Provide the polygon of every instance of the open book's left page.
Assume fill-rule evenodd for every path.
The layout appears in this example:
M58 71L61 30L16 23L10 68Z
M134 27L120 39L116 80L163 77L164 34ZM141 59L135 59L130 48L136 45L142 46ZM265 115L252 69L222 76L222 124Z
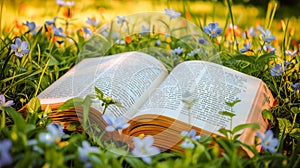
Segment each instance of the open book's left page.
M122 107L111 106L107 109L107 113L112 113L116 116L122 116L129 119L144 101L151 91L158 86L167 75L168 73L166 69L158 60L151 56L140 52L128 52L105 57L91 58L85 59L75 66L58 80L40 94L38 96L40 99L42 104L51 104L63 102L71 98L78 97L84 98L86 95L95 93L94 88L95 86L104 92L105 96L109 96L113 99L121 103ZM92 104L92 107L100 111L104 110L101 107L99 102Z

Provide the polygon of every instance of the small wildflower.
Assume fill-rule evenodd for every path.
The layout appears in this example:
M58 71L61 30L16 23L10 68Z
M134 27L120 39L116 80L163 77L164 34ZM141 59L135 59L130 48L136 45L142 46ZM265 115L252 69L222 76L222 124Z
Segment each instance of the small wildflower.
M156 40L155 44L156 46L160 46L161 45L161 41L160 40Z
M230 35L232 32L233 31L236 36L242 36L242 29L235 25L231 24L229 24L229 25L225 32L226 36Z
M50 145L54 143L56 143L60 141L62 136L64 135L64 132L62 126L59 124L58 124L53 123L49 124L46 128L48 132L44 133L41 133L39 136L39 138L40 142L44 143L48 145Z
M272 45L264 45L263 48L266 52L273 54L276 50L276 48L271 46Z
M112 114L108 114L110 115L104 115L102 116L104 120L105 120L108 125L105 129L106 131L111 132L115 131L115 130L119 131L119 133L124 129L128 127L130 125L126 122L124 122L122 117L120 117L116 119L114 118Z
M284 68L284 69L283 69L281 64L275 64L274 68L270 68L271 73L270 71L271 76L281 76L283 72L285 69L285 66Z
M1 141L0 142L0 167L5 167L3 166L10 165L12 162L12 158L9 151L10 151L11 145L12 147L12 143L9 139L5 139Z
M165 10L166 15L170 17L172 19L174 19L182 15L181 14L180 12L177 12L173 9L172 8L170 9L165 8L164 10Z
M218 36L220 33L221 35L222 29L223 28L218 28L218 23L214 22L216 23L211 23L207 25L209 26L204 26L204 30L209 36L210 34L210 37L214 38Z
M186 138L184 140L180 145L182 148L188 149L192 149L196 146L195 145L190 139Z
M37 32L35 31L36 27L36 26L35 22L30 22L26 21L25 25L28 27L30 32L35 35Z
M127 21L127 20L126 16L117 16L117 22L119 25L124 24L122 23Z
M288 50L284 52L286 53L286 54L291 56L295 56L297 54L297 50L291 51L292 50Z
M183 52L183 48L179 47L170 51L172 52L170 53L177 55L181 55Z
M62 27L58 28L55 26L53 26L53 31L55 36L64 37L68 36L67 35L63 33L63 29L61 28Z
M133 138L134 148L132 151L132 154L135 156L142 158L142 159L145 163L149 164L153 161L152 160L150 156L159 154L160 152L159 148L152 146L154 141L153 137L150 135L148 135L142 139L135 137Z
M85 167L92 167L92 162L90 162L88 156L92 153L100 153L100 150L96 147L90 145L88 141L83 141L82 143L82 147L78 147L79 160L85 164Z
M252 37L258 36L257 35L254 28L252 27L251 27L247 30L245 30L244 34L243 32L243 37L249 37L247 38Z
M262 28L258 29L260 30L262 34L262 38L265 42L270 43L272 41L276 39L276 37L271 35L271 33L269 29L268 30L267 28L265 32Z
M2 107L9 107L13 105L14 105L14 104L13 100L10 100L6 102L5 96L1 94L0 97L0 110L2 110Z
M251 42L247 42L249 43L245 43L243 44L244 48L240 49L240 52L243 53L249 51L251 47Z
M97 27L99 23L95 17L90 18L89 16L86 21L86 23L94 27Z
M291 86L294 92L297 92L295 91L300 90L300 83L299 82L297 83L291 85Z
M73 1L68 1L60 0L56 0L56 4L60 6L66 6L70 7L75 5L75 2Z
M265 134L265 136L264 136L261 134L257 132L256 134L261 140L261 144L262 148L271 152L271 153L275 153L276 152L276 148L279 143L279 140L278 139L273 137L274 135L272 131L273 130L267 130Z
M189 57L193 57L194 56L200 52L200 49L199 48L197 49L192 50L189 54L188 52L188 55Z
M202 37L198 39L198 43L201 44L205 44L203 45L208 44L207 40L206 40Z
M87 27L83 27L84 36L83 34L84 38L88 38L92 36L92 34L91 29L90 31Z
M13 50L15 51L15 55L20 58L22 58L24 54L30 53L29 52L30 50L26 47L28 47L28 43L25 41L21 41L21 39L20 38L16 38L15 43L16 44L11 44L12 51Z
M141 34L149 34L150 32L150 26L146 27L148 26L142 25L141 28Z
M54 16L53 20L48 20L44 22L48 25L55 25L55 23L57 18L55 17Z
M181 136L184 137L188 137L193 139L194 140L198 140L202 137L200 135L196 135L196 133L197 133L195 129L191 129L191 131L190 132L184 131L181 132Z

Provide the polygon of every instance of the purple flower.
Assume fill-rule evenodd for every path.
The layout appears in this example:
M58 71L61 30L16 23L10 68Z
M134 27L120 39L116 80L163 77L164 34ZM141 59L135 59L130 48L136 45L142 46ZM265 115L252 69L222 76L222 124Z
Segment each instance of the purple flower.
M115 130L119 131L120 134L121 132L121 131L129 126L130 125L126 122L124 122L122 117L120 117L116 119L115 118L112 114L108 114L110 115L104 115L101 117L105 120L108 125L105 129L106 131L111 132L115 131Z
M274 68L270 68L271 73L270 71L271 76L281 76L283 72L285 69L285 67L282 68L282 64L275 64Z
M29 52L30 50L26 47L28 47L28 43L25 41L21 41L21 39L20 38L16 38L15 43L16 44L11 44L11 49L15 51L15 55L20 58L22 58L24 54L30 53Z
M78 147L79 160L85 164L85 167L92 167L92 162L89 161L89 158L88 158L91 153L100 153L100 150L96 147L90 145L88 141L83 141L82 143L82 147Z
M260 30L262 34L262 38L265 42L270 43L272 41L276 39L276 37L271 35L271 33L269 29L268 30L267 28L265 32L262 28L258 29Z
M117 16L117 22L119 25L124 24L122 23L127 21L127 20L126 16Z
M174 19L182 15L181 14L180 12L177 12L173 9L172 8L170 9L165 8L164 10L165 10L166 15L170 17L172 19Z
M55 36L64 37L68 36L67 35L63 33L63 29L61 28L62 27L58 28L55 26L53 26L53 31Z
M38 32L35 31L36 27L36 26L35 22L30 22L26 21L25 25L29 28L29 30L32 34L36 34Z
M180 145L182 148L188 149L192 149L196 146L195 145L190 139L186 138L184 140Z
M272 45L264 45L263 48L266 52L273 54L276 50L276 48L271 46Z
M294 92L297 92L295 91L300 90L300 83L299 82L297 83L291 85L291 86Z
M256 134L261 140L261 144L262 148L271 152L271 153L275 153L276 151L276 147L278 146L279 142L279 140L278 139L273 137L274 136L272 130L267 130L265 134L265 136L264 136L261 134L257 132Z
M161 45L161 41L160 40L156 40L155 44L156 46L160 46Z
M90 31L87 27L83 27L84 37L87 38L92 36L92 34L91 29Z
M198 140L202 137L200 135L196 135L196 130L195 129L191 129L190 132L184 131L181 132L181 136L186 138L190 138L194 140Z
M10 151L11 145L12 147L12 143L9 139L5 139L1 141L0 142L0 167L5 167L3 166L10 165L12 162L12 158L9 151Z
M247 42L249 43L245 43L243 44L244 48L240 49L240 52L243 53L249 51L251 47L251 42Z
M60 0L56 0L57 5L62 6L68 6L68 7L76 5L75 4L75 2L73 1L68 1Z
M9 107L13 105L14 105L14 104L13 100L10 100L6 102L5 96L1 94L0 97L0 109L2 112L2 107Z
M292 50L288 50L284 52L287 53L285 54L292 56L296 55L297 54L297 50L291 51Z
M183 52L183 48L179 47L178 48L171 50L171 54L172 53L176 55L181 55Z
M48 125L47 126L46 128L48 132L42 133L39 135L39 141L48 145L50 145L54 143L56 143L60 141L62 136L64 135L63 127L60 124L52 123Z
M96 27L99 23L96 18L92 18L88 17L86 21L86 23L93 26L94 27Z
M47 20L45 23L48 25L55 25L56 19L58 18L54 17L53 20Z
M220 33L221 35L222 29L223 28L218 28L218 23L214 22L216 23L211 23L207 25L209 26L204 26L204 30L209 36L210 34L210 37L214 38L218 36Z
M153 137L150 135L148 135L142 139L135 137L133 138L134 148L131 153L135 156L142 158L142 160L146 163L150 164L151 162L152 161L150 156L159 154L160 152L159 148L152 146L154 141Z

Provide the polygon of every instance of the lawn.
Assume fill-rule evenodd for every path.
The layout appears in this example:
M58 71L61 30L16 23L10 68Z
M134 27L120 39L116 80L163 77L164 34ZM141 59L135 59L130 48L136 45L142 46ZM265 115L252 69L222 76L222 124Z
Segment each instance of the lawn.
M300 38L299 19L296 10L299 3L287 5L280 0L258 5L256 1L216 1L139 1L135 0L125 1L77 1L52 0L41 1L1 0L0 38L0 76L0 167L197 167L300 167L300 129L299 125L300 101ZM129 51L146 51L152 53L162 52L159 58L170 71L179 63L191 60L202 60L211 61L263 80L271 91L275 100L270 109L261 112L268 125L265 135L257 134L255 144L250 145L239 142L237 130L256 126L252 124L220 130L224 137L200 136L192 129L178 135L183 139L182 152L170 151L162 151L153 145L154 138L150 135L142 135L133 139L134 147L101 141L106 132L119 132L126 128L128 124L105 114L103 118L110 127L99 136L89 132L85 124L78 131L78 125L69 124L63 125L53 122L50 114L53 108L42 108L39 100L35 97L52 84L81 60L87 57L105 56ZM78 105L88 108L93 96L105 107L117 105L117 100L111 100L108 94L104 96L101 90L96 89L94 94L81 99L74 99L75 103L66 102L62 108ZM222 114L232 118L232 110ZM250 155L241 152L241 148L249 150ZM230 106L235 106L236 102L226 102ZM207 46L204 51L199 49L203 45ZM26 105L24 110L26 114L19 112ZM257 146L261 146L261 150L256 150Z

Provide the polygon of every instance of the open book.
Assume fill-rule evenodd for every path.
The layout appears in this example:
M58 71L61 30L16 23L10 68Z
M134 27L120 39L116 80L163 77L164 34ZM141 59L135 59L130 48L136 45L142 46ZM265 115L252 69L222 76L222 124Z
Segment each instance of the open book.
M106 110L106 114L110 113L117 117L122 117L130 123L130 126L122 132L128 136L153 135L155 140L154 145L167 149L179 149L178 145L180 141L180 132L184 130L196 129L201 134L210 134L221 135L218 131L221 127L229 128L229 118L218 113L221 111L231 111L225 102L230 102L238 99L242 101L234 106L233 110L236 115L233 119L233 127L239 124L248 123L258 123L261 127L259 131L264 132L266 128L266 123L262 117L262 110L269 108L273 101L273 97L264 83L259 79L231 69L215 63L200 61L187 61L179 64L169 73L162 63L157 59L147 54L140 52L128 52L110 56L94 58L88 58L83 60L41 93L38 97L44 105L51 104L56 105L74 97L85 97L86 95L95 93L94 88L95 86L104 92L104 94L121 103L122 107L112 105ZM101 119L101 113L103 110L99 102L95 101L92 105L92 117L95 123ZM250 129L244 131L240 139L243 142L251 144L254 140L254 131ZM194 102L191 104L184 102Z

